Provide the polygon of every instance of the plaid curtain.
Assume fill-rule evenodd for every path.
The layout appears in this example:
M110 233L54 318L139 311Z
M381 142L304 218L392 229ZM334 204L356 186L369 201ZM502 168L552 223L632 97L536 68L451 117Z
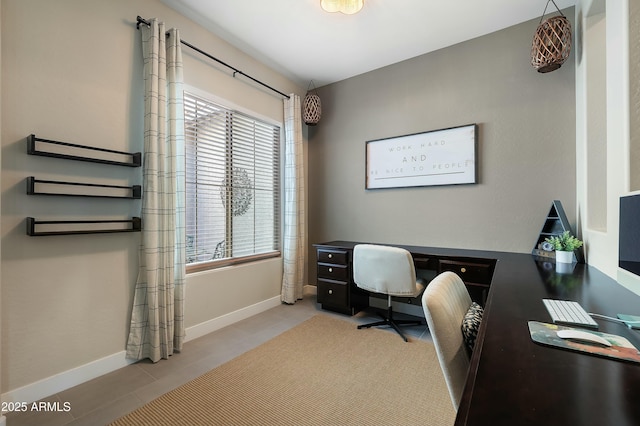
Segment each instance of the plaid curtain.
M183 318L185 271L185 160L182 85L183 76L181 46L178 30L173 29L165 33L164 24L153 18L149 26L141 26L144 64L145 104L142 221L143 225L138 277L135 288L131 323L127 347L127 358L138 360L148 358L155 362L181 350L184 339L184 323Z
M283 250L283 265L284 271L282 283L281 300L285 303L292 304L301 299L303 295L306 239L304 172L302 127L300 97L291 93L290 99L284 99L285 153L284 188L284 227Z

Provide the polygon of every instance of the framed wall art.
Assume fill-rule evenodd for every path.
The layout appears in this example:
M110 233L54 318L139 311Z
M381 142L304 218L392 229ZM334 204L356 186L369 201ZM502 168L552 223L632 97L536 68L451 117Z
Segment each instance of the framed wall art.
M462 126L370 141L366 141L366 172L365 185L366 189L411 187L441 185L473 184L477 182L477 124L471 124Z

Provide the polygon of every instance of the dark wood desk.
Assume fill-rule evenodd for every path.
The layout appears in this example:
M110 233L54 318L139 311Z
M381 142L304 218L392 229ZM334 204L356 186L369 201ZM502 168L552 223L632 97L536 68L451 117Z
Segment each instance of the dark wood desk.
M333 241L314 245L316 249L318 302L326 309L352 315L368 306L370 296L376 296L357 288L352 278L352 255L354 246L360 243L349 241ZM407 249L412 255L418 274L430 271L423 278L428 281L438 273L446 271L452 271L458 274L464 281L473 300L484 306L498 255L493 252L401 245L394 244L394 246ZM417 305L421 304L420 297L412 298L397 298L393 299L399 302Z
M530 339L527 322L531 320L550 322L549 316L541 300L546 297L579 301L587 311L615 317L617 313L640 314L640 298L595 268L578 263L570 274L556 274L554 264L520 254L502 254L496 265L478 341L471 362L470 368L455 425L611 425L622 426L640 425L640 364L619 361L538 345ZM640 333L621 324L597 319L601 331L624 336L640 349Z
M547 322L551 321L541 299L553 298L579 301L587 311L615 317L617 313L640 314L640 297L623 287L597 269L584 264L574 264L571 273L556 273L554 263L527 254L410 246L401 246L410 251L416 257L472 260L477 259L491 259L495 262L483 319L462 398L454 425L520 425L640 426L640 364L613 360L544 346L534 343L529 336L528 320ZM625 325L598 319L601 331L623 336L640 349L640 331L630 330ZM331 242L337 248L352 248L355 242Z

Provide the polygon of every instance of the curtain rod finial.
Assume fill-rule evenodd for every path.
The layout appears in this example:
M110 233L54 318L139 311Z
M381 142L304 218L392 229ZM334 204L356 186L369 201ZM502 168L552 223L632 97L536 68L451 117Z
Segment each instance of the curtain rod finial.
M136 19L137 20L136 27L138 29L140 29L140 24L146 24L144 25L150 26L150 23L146 20L140 16L138 15Z

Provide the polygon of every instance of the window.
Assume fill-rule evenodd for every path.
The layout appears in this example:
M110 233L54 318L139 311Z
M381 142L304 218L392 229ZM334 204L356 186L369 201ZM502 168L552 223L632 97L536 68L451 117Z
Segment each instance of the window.
M186 151L186 208L187 268L188 272L234 263L279 255L280 237L279 197L280 189L280 127L230 109L197 96L184 92Z

